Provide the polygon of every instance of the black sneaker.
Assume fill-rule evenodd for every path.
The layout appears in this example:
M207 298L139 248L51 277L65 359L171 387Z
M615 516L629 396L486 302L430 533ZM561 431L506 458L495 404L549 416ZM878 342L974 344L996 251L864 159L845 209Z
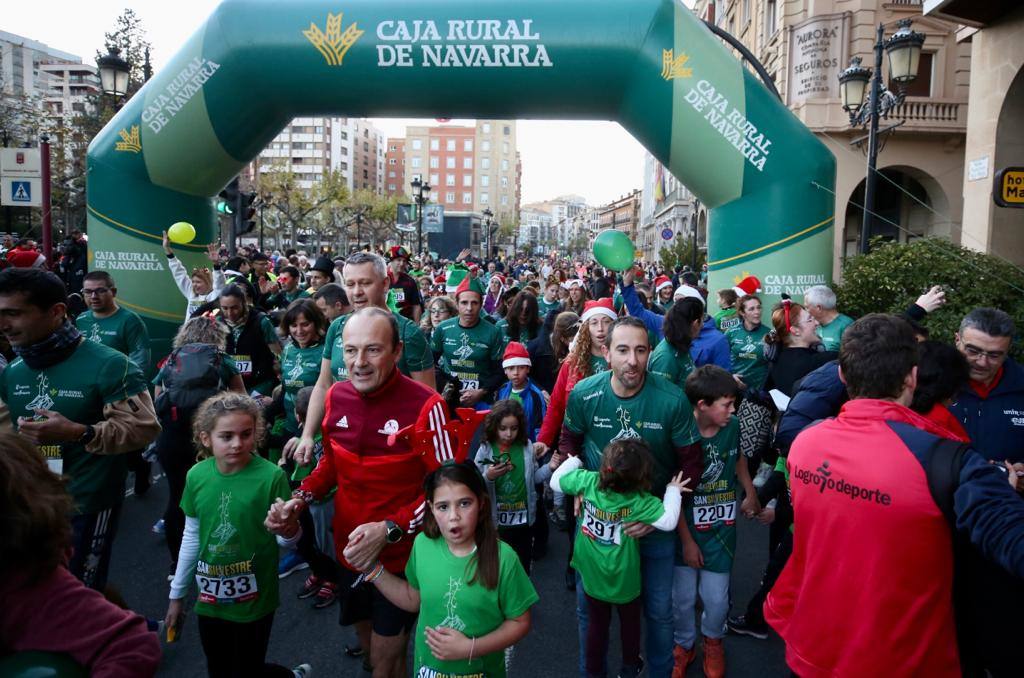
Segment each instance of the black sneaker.
M768 639L768 629L767 625L756 625L748 623L745 615L728 618L727 623L728 630L734 634L750 636L762 640Z
M618 674L619 678L635 678L641 674L646 664L641 656L639 663L636 665L624 665Z

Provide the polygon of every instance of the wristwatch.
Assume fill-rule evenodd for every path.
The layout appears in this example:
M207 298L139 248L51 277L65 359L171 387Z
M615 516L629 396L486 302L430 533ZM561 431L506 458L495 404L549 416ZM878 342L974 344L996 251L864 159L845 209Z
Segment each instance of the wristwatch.
M92 441L95 437L96 433L94 427L91 425L87 425L85 430L78 440L78 444L86 445Z
M386 539L387 543L392 544L397 543L403 537L404 533L400 527L398 527L396 523L390 520L385 520L386 534Z

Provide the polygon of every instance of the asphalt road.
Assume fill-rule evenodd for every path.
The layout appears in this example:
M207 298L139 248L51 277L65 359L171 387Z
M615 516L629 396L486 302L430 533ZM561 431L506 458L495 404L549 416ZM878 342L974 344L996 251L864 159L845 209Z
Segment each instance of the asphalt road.
M552 527L549 554L535 565L532 577L541 599L534 608L532 631L516 648L510 676L569 677L576 675L578 651L575 618L575 595L564 587L564 573L568 542L565 534ZM160 479L144 497L127 496L114 552L110 581L121 592L131 608L151 618L162 619L166 610L168 554L162 537L149 530L162 513L166 498L166 483ZM313 610L311 600L300 600L295 597L305 578L305 572L298 572L281 582L282 603L277 612L267 660L290 667L306 661L312 665L316 676L365 678L359 660L347 658L342 652L343 645L354 642L354 632L337 624L338 605L322 610ZM745 637L728 636L726 640L727 676L785 677L790 674L784 663L784 645L774 634L767 642ZM742 520L732 582L733 613L739 612L757 586L767 554L767 528ZM180 640L173 644L165 644L160 676L182 678L206 676L205 661L196 630L194 615L190 615ZM609 652L610 668L619 666L617 643L614 639ZM699 657L686 675L702 676ZM618 638L617 622L613 623L611 638Z

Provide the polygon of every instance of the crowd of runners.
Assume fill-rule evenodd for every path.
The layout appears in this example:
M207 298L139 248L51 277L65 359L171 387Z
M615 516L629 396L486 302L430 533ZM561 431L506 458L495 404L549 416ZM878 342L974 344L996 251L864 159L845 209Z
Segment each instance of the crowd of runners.
M928 337L927 316L947 301L940 285L905 301L905 313L851 318L840 311L833 290L819 284L767 308L754 276L709 292L706 271L642 266L615 274L592 262L540 257L481 261L464 251L451 261L414 257L403 247L336 258L247 248L230 257L211 245L207 267L186 268L165 236L166 268L182 295L183 319L169 350L156 350L142 318L119 301L116 275L85 271L73 288L34 261L0 272L0 350L10 362L0 374L0 393L11 429L0 438L0 652L46 651L66 656L96 676L147 676L158 671L163 642L200 642L210 676L310 676L313 666L282 667L267 656L282 577L305 576L298 598L320 609L333 607L356 639L337 652L355 656L375 678L515 675L515 645L530 632L534 564L562 529L570 543L564 585L576 593L576 609L561 612L578 627L579 676L681 678L695 661L709 678L726 675L726 633L765 639L773 628L786 643L786 663L797 676L1017 676L1024 584L1024 371L1010 356L1016 332L1010 316L994 307L971 310L953 337ZM146 493L154 462L167 478L168 504L154 531L166 536L167 569L147 574L169 592L165 617L151 620L132 612L107 577L127 485ZM769 547L761 587L749 602L730 596L739 520L768 525ZM620 617L621 657L607 656L613 610ZM338 666L316 666L316 674L338 675ZM186 622L199 630L179 640Z

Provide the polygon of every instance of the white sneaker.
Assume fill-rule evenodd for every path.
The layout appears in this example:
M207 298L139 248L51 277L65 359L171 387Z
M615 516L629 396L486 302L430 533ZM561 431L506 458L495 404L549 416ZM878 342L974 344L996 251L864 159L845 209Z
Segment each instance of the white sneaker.
M760 488L765 484L775 469L763 462L762 462L759 467L755 477L752 482L755 487Z
M312 669L311 665L307 663L304 663L297 666L292 669L294 677L297 678L309 678L312 674Z

